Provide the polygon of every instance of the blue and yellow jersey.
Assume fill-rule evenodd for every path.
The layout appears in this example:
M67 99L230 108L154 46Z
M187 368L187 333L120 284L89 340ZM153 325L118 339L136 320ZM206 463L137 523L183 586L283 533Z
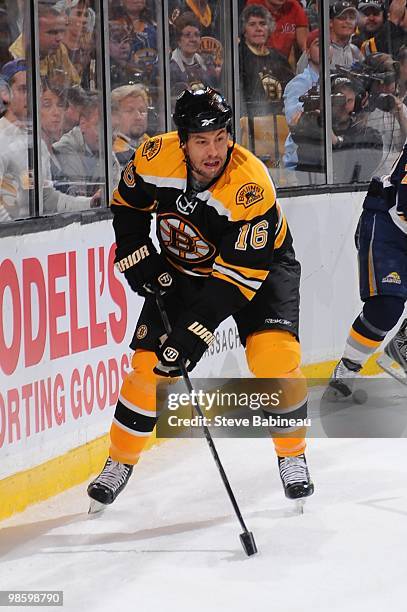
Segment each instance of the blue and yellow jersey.
M384 190L385 199L389 209L389 213L393 220L403 232L407 234L407 142L398 158L393 165L390 175L383 177L382 182Z

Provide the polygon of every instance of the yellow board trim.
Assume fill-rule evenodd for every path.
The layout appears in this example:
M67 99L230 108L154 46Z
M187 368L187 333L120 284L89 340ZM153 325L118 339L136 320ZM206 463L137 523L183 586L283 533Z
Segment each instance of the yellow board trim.
M109 434L105 435L79 447L71 450L64 454L39 465L0 480L0 521L24 510L30 505L41 502L87 480L90 476L99 472L104 464L109 450ZM149 448L164 441L156 439L154 432L145 448Z
M76 485L83 483L92 475L98 473L102 467L108 454L109 444L109 435L107 434L86 444L71 450L63 455L50 460L44 463L0 480L0 521L24 510L30 505L41 502ZM302 371L307 378L323 379L329 378L338 360L301 366ZM365 376L373 376L383 372L375 362L380 353L376 353L370 357L362 372ZM154 432L148 442L146 449L166 441L161 439L156 440Z

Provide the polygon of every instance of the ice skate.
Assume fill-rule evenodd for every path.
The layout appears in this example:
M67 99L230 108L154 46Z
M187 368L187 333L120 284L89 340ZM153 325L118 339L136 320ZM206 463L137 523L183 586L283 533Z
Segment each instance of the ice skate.
M353 389L354 380L361 368L361 364L357 363L343 357L336 366L334 370L328 385L321 399L331 402L336 402L345 400L351 398Z
M93 514L102 511L108 505L114 502L119 493L124 489L132 473L133 469L132 465L125 464L112 460L109 456L102 471L88 486L87 491L88 495L91 499L89 510L89 514Z
M303 507L305 502L305 498L313 494L314 490L314 486L310 478L309 473L304 453L300 455L292 457L278 457L278 462L280 474L284 489L285 495L288 499L294 500L297 513L303 514Z
M383 355L377 359L377 363L382 369L405 385L407 385L407 319L405 319L397 333L385 346Z

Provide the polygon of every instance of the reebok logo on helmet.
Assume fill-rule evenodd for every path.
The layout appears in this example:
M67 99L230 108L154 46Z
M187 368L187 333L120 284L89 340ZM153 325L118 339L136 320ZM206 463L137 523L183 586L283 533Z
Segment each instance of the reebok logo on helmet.
M216 117L209 119L202 119L201 122L202 127L207 127L214 123L216 121Z

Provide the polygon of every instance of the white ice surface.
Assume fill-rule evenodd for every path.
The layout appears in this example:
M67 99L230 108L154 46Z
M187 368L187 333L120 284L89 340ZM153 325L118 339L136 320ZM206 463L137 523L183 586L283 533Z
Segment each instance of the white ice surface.
M217 440L217 445L249 529L253 531L260 553L252 558L245 557L239 541L240 530L204 439L170 441L146 453L136 469L127 488L110 508L96 518L87 517L86 485L79 486L0 523L0 589L64 590L64 611L207 612L211 611L288 612L399 612L407 609L405 582L407 562L407 458L405 439L309 440L307 455L316 490L305 506L304 516L293 515L291 503L283 497L274 452L269 439Z

